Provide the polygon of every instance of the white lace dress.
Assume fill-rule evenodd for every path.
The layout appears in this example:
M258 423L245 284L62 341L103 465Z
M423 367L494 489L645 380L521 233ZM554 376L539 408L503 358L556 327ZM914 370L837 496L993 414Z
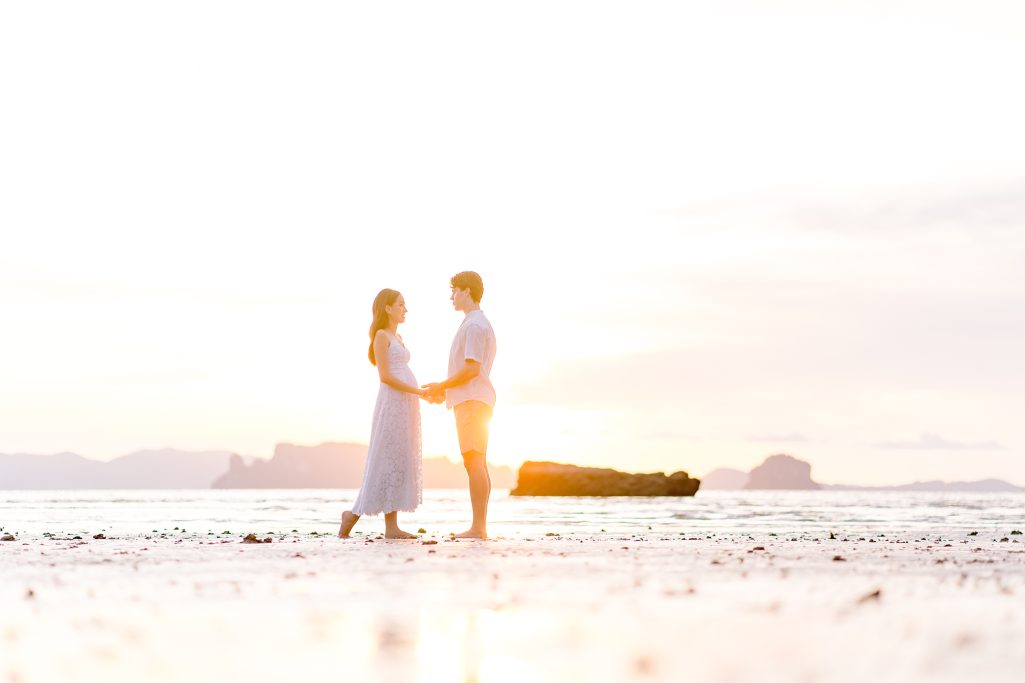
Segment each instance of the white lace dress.
M361 487L352 509L355 515L373 515L397 511L412 512L422 501L422 462L420 409L418 396L397 390L381 382L374 413L367 457ZM390 370L395 377L413 386L419 386L408 364L411 355L402 343L393 338L388 349Z

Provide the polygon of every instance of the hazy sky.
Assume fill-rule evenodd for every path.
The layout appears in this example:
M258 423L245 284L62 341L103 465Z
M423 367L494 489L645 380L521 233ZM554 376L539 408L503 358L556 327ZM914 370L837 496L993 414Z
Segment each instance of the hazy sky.
M410 309L404 332L419 380L443 379L449 342L461 318L448 304L448 277L462 269L479 270L487 285L483 306L499 336L491 459L506 464L541 458L634 470L746 468L781 450L809 460L821 481L856 483L997 476L1025 484L1025 94L1025 13L1017 2L417 3L6 3L0 7L0 311L0 453L74 451L103 460L144 447L215 448L268 457L276 442L366 441L378 379L365 358L371 299L382 286L402 290ZM424 405L424 455L457 454L451 413Z

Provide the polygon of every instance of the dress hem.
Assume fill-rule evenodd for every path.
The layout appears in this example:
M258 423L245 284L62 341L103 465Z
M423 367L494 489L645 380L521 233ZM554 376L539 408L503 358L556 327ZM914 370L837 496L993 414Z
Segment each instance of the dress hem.
M375 516L383 513L385 514L393 512L405 512L409 513L416 512L417 506L410 508L381 509L363 512L356 512L356 509L351 510L352 513L361 516Z

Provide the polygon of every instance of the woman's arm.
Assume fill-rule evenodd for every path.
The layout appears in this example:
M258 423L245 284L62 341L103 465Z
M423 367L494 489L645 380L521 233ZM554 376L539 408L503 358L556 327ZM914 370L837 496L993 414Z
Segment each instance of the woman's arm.
M374 353L381 382L397 390L417 395L422 396L426 393L416 386L407 384L396 378L391 372L389 362L388 348L391 342L386 332L382 330L378 330L374 339Z

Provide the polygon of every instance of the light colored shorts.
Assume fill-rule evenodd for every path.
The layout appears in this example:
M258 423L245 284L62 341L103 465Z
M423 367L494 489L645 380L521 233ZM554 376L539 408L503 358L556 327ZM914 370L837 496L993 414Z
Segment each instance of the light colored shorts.
M463 454L473 451L482 454L486 454L488 444L489 428L493 410L489 405L479 401L469 400L457 404L454 408L460 450Z

